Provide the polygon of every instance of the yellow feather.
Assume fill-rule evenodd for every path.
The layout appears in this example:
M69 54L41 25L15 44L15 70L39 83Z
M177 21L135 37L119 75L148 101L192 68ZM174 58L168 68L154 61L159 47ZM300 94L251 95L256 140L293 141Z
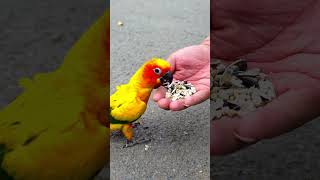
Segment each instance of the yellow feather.
M25 91L11 103L0 111L0 144L10 151L6 152L0 162L0 179L8 179L3 174L4 171L14 179L35 180L39 179L50 180L62 179L79 180L87 180L94 176L109 160L108 136L109 130L98 121L102 118L98 117L104 114L107 107L105 103L107 98L108 87L106 79L107 75L106 68L108 59L106 46L107 44L107 35L106 30L109 29L109 12L106 12L80 39L73 47L66 56L62 65L55 71L48 73L41 73L36 75L31 79L23 79L20 84L24 86Z
M145 111L147 106L145 102L141 100L139 96L138 95L138 89L130 84L128 84L122 85L117 87L117 91L110 97L111 116L117 120L131 122L139 118Z

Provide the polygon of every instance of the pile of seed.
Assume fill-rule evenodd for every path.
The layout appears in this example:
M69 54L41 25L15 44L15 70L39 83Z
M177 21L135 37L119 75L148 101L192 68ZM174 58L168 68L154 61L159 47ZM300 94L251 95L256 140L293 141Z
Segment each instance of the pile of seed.
M172 83L167 86L166 85L167 90L166 94L166 98L170 98L172 101L176 101L176 100L185 98L186 96L190 96L194 94L196 91L195 87L192 84L185 81L174 80Z
M256 68L248 69L246 61L240 59L234 62L227 66L223 64L220 60L213 59L211 63L211 89L210 99L211 119L218 119L223 116L228 116L232 117L237 116L242 116L247 113L255 110L259 107L264 105L272 100L276 96L275 91L273 85L271 81L260 69Z

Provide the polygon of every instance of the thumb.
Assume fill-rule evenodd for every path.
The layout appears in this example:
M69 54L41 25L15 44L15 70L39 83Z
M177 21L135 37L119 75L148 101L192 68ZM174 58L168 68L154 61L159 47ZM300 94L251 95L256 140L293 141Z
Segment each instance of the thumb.
M173 73L175 72L176 65L177 53L175 52L171 54L167 59L168 62L170 63L171 67L170 71Z

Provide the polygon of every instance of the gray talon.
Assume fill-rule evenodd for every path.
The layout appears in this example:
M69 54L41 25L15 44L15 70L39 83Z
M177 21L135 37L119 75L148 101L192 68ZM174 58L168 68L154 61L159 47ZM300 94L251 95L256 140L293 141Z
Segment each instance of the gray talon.
M142 138L140 139L131 141L127 140L125 146L124 144L123 148L126 148L134 146L138 144L147 143L145 142L149 142L152 140L150 139Z

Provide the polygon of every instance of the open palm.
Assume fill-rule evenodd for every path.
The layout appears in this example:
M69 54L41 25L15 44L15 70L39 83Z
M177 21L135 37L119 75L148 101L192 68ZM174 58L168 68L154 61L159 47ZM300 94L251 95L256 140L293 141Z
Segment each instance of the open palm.
M204 101L209 98L210 92L210 46L202 44L200 45L190 46L179 50L171 55L168 60L172 67L171 71L174 72L174 79L179 80L185 80L191 83L195 86L197 92L193 95L176 101L172 101L164 96L166 91L164 87L160 87L155 93L153 98L158 104L161 108L175 111L182 110L190 106L192 106Z
M211 153L216 154L223 154L232 152L242 147L256 142L265 138L271 138L289 131L304 124L305 123L320 115L320 39L318 35L320 29L320 25L315 20L320 18L320 1L292 1L288 0L276 1L277 0L260 1L246 0L246 2L235 0L217 0L215 4L215 12L213 16L213 21L218 23L212 24L213 30L211 35L213 39L213 57L227 60L232 60L241 57L249 61L249 67L257 67L261 69L270 76L275 86L277 97L274 101L259 109L255 112L249 114L244 117L234 118L225 118L212 122L211 137ZM247 6L240 5L244 3L249 5Z

